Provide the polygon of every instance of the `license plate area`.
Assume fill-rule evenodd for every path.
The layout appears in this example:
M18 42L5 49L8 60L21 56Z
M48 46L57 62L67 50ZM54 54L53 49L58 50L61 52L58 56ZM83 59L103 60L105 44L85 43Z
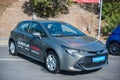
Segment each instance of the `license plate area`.
M94 57L92 58L92 62L100 62L105 61L106 56L105 58L105 56L100 56L98 57Z

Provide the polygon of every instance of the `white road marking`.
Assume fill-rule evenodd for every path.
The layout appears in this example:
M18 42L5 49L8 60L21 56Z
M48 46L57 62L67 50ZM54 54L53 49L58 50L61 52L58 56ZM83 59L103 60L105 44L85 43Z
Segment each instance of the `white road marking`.
M0 58L0 61L26 61L23 59L18 59L6 58Z

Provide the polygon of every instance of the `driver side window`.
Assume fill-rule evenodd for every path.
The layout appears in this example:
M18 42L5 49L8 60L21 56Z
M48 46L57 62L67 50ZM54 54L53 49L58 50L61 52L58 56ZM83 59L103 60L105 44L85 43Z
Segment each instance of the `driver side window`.
M38 25L40 24L34 22L34 23L31 24L30 28L30 32L29 33L31 34L35 32L42 34L40 35L44 37L46 36L46 34L44 30L41 26L42 25Z

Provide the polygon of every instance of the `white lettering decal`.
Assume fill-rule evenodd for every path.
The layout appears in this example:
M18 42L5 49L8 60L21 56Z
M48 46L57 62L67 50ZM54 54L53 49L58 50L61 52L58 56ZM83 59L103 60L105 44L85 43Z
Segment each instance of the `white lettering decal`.
M30 51L37 54L39 54L39 53L33 50Z
M18 41L17 43L19 48L19 46L23 46L29 48L29 44L25 43L21 41Z

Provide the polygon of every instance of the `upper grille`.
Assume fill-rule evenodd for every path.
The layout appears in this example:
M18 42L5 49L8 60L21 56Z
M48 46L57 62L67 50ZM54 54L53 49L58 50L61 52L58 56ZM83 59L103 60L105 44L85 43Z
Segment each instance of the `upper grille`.
M102 50L98 51L88 51L88 53L96 54L100 54L105 50Z

